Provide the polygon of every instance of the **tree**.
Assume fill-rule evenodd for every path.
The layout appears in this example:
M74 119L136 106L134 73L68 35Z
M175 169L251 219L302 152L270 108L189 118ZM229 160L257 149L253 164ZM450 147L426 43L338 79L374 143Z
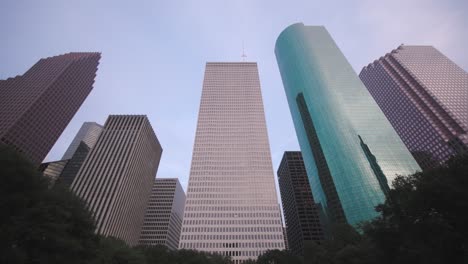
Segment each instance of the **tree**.
M300 257L296 256L292 254L288 251L273 250L269 250L263 254L259 256L256 263L259 264L302 264L303 262Z
M98 252L98 256L93 260L92 264L133 264L160 263L158 262L146 262L145 255L138 250L130 247L123 241L119 239L112 237L100 237Z
M305 263L335 264L354 263L364 264L369 263L377 263L378 250L373 247L368 238L359 233L351 226L347 224L336 224L331 227L331 239L323 241L319 244L311 241L304 244L304 257Z
M401 176L397 177L393 183L393 188L384 204L378 206L377 210L381 215L363 227L364 232L381 251L383 256L381 263L468 263L468 203L468 156L461 156L450 160L446 165L430 170L405 177Z
M0 145L0 209L3 215L0 219L0 263L85 263L94 258L96 253L95 249L98 241L94 231L93 221L81 200L65 189L61 188L49 189L47 179L41 176L29 161L8 147Z
M176 261L172 263L191 264L226 264L231 263L231 261L230 257L218 255L219 254L213 254L191 250L179 250L177 253Z
M138 251L145 256L146 263L171 264L230 264L231 262L230 257L213 254L192 250L169 250L164 246L159 245L155 246L139 246L134 249Z

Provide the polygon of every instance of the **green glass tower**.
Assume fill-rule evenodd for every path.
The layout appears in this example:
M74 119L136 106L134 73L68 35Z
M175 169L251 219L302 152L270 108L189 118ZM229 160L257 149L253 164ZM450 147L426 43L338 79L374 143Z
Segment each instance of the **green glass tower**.
M322 26L308 26L298 23L290 26L281 33L276 42L275 52L282 79L314 198L320 205L326 222L345 222L355 225L362 221L369 220L377 215L374 209L376 205L383 202L392 180L398 175L406 175L414 173L420 169L416 162L388 121L326 29Z

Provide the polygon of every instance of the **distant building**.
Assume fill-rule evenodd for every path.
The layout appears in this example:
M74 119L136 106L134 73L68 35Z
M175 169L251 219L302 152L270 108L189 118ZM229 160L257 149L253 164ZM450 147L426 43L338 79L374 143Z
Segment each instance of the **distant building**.
M319 205L321 214L327 222L346 222L355 226L361 222L369 220L377 216L375 206L384 202L390 184L397 175L406 175L416 173L420 168L400 138L384 115L324 26L309 26L299 23L287 27L278 37L275 47L275 53L289 105L314 199Z
M285 250L289 251L290 250L288 242L287 235L286 227L283 227L283 234L285 245Z
M101 57L99 53L69 53L63 55L41 59L23 75L5 80L0 80L0 144L10 145L26 157L37 166L42 162L59 137L88 95L92 90L98 64Z
M151 192L152 187L162 153L162 149L147 117L142 115L110 115L96 144L87 156L71 186L72 191L85 201L94 218L96 226L96 232L105 236L112 236L123 240L132 246L137 245L147 205Z
M293 254L299 255L303 255L303 248L304 241L314 241L319 242L324 239L324 233L320 222L318 209L314 201L310 187L306 171L300 151L287 151L284 154L277 173L283 208L283 213L285 218L287 238L289 249Z
M87 156L91 149L85 142L80 142L80 143L76 149L75 149L73 154L62 171L58 179L58 182L66 186L71 186L72 183L79 171Z
M55 161L44 163L43 163L39 166L39 170L45 177L49 178L51 185L53 185L57 180L60 176L64 168L68 162L68 160L58 160L60 161Z
M460 153L466 153L468 149L468 73L453 62L432 46L413 46L401 45L396 49L363 68L359 76L381 109L410 151L423 169L428 169L445 162L453 155Z
M238 264L248 259L255 259L268 250L278 249L283 251L284 247L280 209L277 198L269 144L257 65L255 62L208 62L206 66L196 133L181 236L179 248L213 252L231 257L234 264Z
M94 146L103 128L102 126L94 122L84 122L77 134L64 154L61 160L71 159L81 142L84 142L90 149Z
M172 250L176 250L178 248L184 210L185 202L185 193L178 179L162 178L158 179L155 179L149 201L146 208L146 212L140 236L139 244L144 246L163 245Z

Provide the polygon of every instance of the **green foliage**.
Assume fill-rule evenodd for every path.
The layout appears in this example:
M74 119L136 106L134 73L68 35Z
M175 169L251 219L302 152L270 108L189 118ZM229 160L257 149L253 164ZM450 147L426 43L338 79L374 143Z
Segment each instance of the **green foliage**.
M213 254L191 250L184 250L172 251L163 246L153 246L151 247L137 247L136 249L144 255L146 259L146 263L171 264L228 264L232 262L229 257Z
M114 238L100 237L94 234L94 225L90 214L86 209L85 204L67 189L59 185L50 190L48 179L39 174L37 169L18 153L0 144L0 209L3 215L0 219L0 263L61 263L72 264L76 263L103 264L145 264L150 263L199 264L225 264L230 263L230 258L206 253L188 250L172 251L168 250L164 247L132 248L122 241Z
M365 233L376 245L382 252L383 256L382 263L468 263L468 211L468 156L451 159L445 166L424 172L417 173L407 177L400 176L395 179L392 189L385 203L377 207L377 211L381 213L381 216L364 226Z
M378 262L376 252L369 240L360 234L352 227L346 224L337 224L332 227L332 238L329 240L323 241L319 244L312 242L306 242L304 246L304 257L305 263L337 264L346 263L360 263L364 264L369 263L374 263Z
M115 238L109 237L101 237L99 242L98 255L96 259L91 264L135 264L156 263L160 262L146 262L145 255L141 252L130 247L123 241Z
M352 227L345 225L340 225L333 227L331 240L323 241L320 245L313 243L305 243L305 263L337 264L344 263L379 263L386 264L427 263L431 264L446 263L468 263L468 213L468 156L454 158L448 162L446 166L408 176L400 176L396 178L384 204L380 205L375 209L381 214L375 219L362 225L362 234L355 231Z
M67 190L62 188L48 189L48 181L37 172L36 168L20 155L5 146L0 146L0 211L4 214L0 219L0 263L81 263L86 262L94 258L96 253L97 238L94 234L94 227L90 216L80 200Z
M271 263L278 264L301 264L303 263L302 259L297 256L294 255L287 251L274 250L270 250L263 254L263 255L259 256L256 262L258 264L273 264Z
M400 176L396 178L384 204L380 205L375 209L381 214L376 219L362 225L360 233L348 225L336 225L332 227L331 240L323 241L319 244L312 242L305 243L304 260L285 251L272 250L259 257L257 261L251 260L246 263L271 264L297 264L306 263L335 264L354 263L358 264L376 263L389 264L424 263L428 264L449 263L468 263L468 161L468 157L453 158L446 166L404 177ZM36 168L20 155L8 148L0 145L0 209L3 214L0 218L0 263L67 263L112 264L226 264L231 262L229 257L188 250L171 251L162 246L130 248L121 240L96 236L92 219L83 202L65 188L58 185L52 189L48 188L49 182L37 172Z

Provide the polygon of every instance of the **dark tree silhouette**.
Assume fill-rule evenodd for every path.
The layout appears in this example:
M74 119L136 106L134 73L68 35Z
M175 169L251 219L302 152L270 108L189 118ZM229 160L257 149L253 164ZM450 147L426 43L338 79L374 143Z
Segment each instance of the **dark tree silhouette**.
M26 159L8 147L0 145L0 211L2 215L0 219L0 263L86 263L95 257L96 253L97 237L94 233L94 227L90 215L80 200L67 190L62 188L49 189L47 179L39 174L34 166Z

